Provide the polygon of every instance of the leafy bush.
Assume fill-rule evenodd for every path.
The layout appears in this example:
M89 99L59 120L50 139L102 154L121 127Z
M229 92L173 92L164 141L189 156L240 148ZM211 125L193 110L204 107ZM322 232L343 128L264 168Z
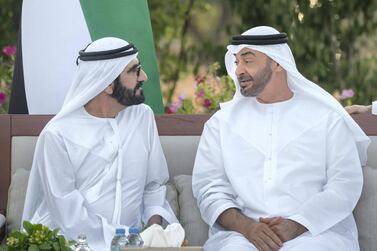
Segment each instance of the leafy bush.
M11 89L12 78L14 67L16 48L13 46L7 46L2 49L2 55L0 55L0 114L3 113L7 113L8 111L9 100Z
M178 101L170 104L166 109L166 113L190 114L213 113L219 109L219 103L225 102L229 100L233 97L235 90L235 86L233 81L230 77L226 75L221 77L217 76L217 72L221 66L217 63L214 63L209 69L207 74L203 76L197 76L195 80L195 97L192 98L180 97Z
M24 230L20 231L15 231L10 233L6 241L6 246L1 248L0 250L15 251L37 251L41 250L62 251L71 251L70 246L74 244L74 241L67 241L63 236L58 234L58 229L51 230L47 227L41 224L33 224L27 221L23 221L23 226Z

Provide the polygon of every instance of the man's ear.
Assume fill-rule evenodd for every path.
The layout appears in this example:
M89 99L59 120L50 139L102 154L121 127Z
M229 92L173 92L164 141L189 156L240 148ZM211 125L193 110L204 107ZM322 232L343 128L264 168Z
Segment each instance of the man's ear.
M104 89L105 93L107 93L109 95L113 94L114 88L114 83L111 83L111 84L107 86L105 90Z

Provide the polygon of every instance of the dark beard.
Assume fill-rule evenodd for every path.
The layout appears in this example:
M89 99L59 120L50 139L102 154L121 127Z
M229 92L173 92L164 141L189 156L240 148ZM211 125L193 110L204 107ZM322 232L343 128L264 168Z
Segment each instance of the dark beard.
M137 94L137 92L141 86L142 86L143 82L138 82L134 89L130 89L123 86L120 80L119 76L115 79L114 84L114 89L112 94L110 95L114 98L121 104L125 106L129 106L136 105L143 103L144 103L145 99L142 88L141 90L140 88L140 94Z
M241 88L241 94L246 97L255 97L259 95L265 88L271 79L272 76L271 61L269 58L264 68L261 70L253 77L250 75L245 73L241 75L238 79L239 83L240 82L244 80L249 80L253 81L253 86L250 88L246 90L246 89Z

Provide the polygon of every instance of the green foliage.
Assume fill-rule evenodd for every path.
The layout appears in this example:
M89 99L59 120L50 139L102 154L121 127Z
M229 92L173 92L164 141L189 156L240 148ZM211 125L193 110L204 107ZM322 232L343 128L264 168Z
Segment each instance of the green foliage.
M155 43L159 64L161 81L167 88L164 94L165 98L165 103L170 103L178 80L187 73L197 73L198 69L201 65L208 65L218 61L222 61L225 50L224 42L228 41L228 36L224 27L228 27L229 19L224 17L230 16L229 8L224 8L223 5L229 3L225 0L148 0L150 10Z
M191 99L184 99L182 102L182 104L180 108L178 109L177 114L191 114L196 113L195 110L195 108Z
M218 0L194 1L188 20L188 28L183 40L180 35L183 27L184 11L190 2L189 0L149 0L156 46L158 53L162 83L168 87L165 103L171 103L171 94L175 87L171 83L177 80L177 75L172 74L178 69L182 77L192 74L196 75L198 67L209 65L213 62L220 62L221 67L219 71L220 76L226 74L223 59L227 45L232 35L238 34L252 27L260 25L269 25L288 33L290 46L294 55L298 69L309 79L317 83L330 93L340 92L345 89L352 89L355 93L354 97L348 99L346 103L368 104L377 97L377 38L375 34L377 27L377 2L372 0L361 1L355 0L344 1L332 0L283 0L277 1L267 0ZM183 54L178 53L182 45L184 50ZM218 12L222 18L217 19Z
M295 57L297 66L303 75L319 84L329 92L349 88L355 90L354 103L368 104L377 97L376 83L377 79L377 47L372 43L377 27L377 2L370 0L363 1L353 0L346 1L326 0L312 0L308 1L296 0L267 1L263 0L248 1L244 0L230 0L235 15L239 15L241 22L239 33L254 26L263 25L269 25L287 33L289 37L289 44Z
M74 244L74 241L66 241L64 236L58 234L59 229L52 230L40 224L33 224L27 221L24 221L23 224L24 231L15 231L10 233L6 241L6 247L2 247L3 250L12 251L41 251L45 250L54 251L71 251L70 246Z
M21 9L22 1L6 0L0 0L0 49L10 45L15 45L17 41L17 36L19 28L21 13ZM12 77L14 66L15 55L9 56L2 52L0 52L0 114L8 112L8 108L9 100L11 89Z
M349 0L345 1L335 0L223 0L148 0L150 10L155 43L158 59L165 104L170 104L176 88L177 82L189 75L197 75L200 68L209 66L214 62L220 62L219 76L226 75L224 63L224 53L232 35L236 35L252 27L260 25L269 25L287 33L289 37L289 44L295 57L298 69L309 79L314 81L331 93L349 89L354 90L355 95L347 100L347 103L370 104L377 96L377 38L376 34L377 26L377 1L371 0ZM20 19L22 1L0 0L0 48L16 44ZM9 98L11 81L9 77L13 68L9 65L11 59L3 55L0 58L0 90ZM198 112L196 101L191 108L188 101L184 101L180 112ZM7 100L0 108L0 113L7 112ZM217 107L213 102L210 107Z
M233 96L235 91L235 86L231 78L227 75L220 77L216 74L221 66L217 63L214 63L209 69L208 73L204 76L196 76L196 86L195 95L194 99L190 98L182 98L177 102L168 107L168 113L186 114L199 113L213 113L219 109L219 104L223 102L229 101Z
M21 9L22 1L18 0L0 0L0 7L1 5L0 12L0 48L10 44L16 44L18 31L21 18Z
M12 77L14 69L15 57L15 47L4 47L3 50L4 50L0 56L0 114L3 113L7 113L8 111L9 101L11 90ZM7 49L13 51L11 52L7 51Z
M200 113L210 113L214 112L219 109L219 104L228 101L233 97L235 90L235 86L232 80L229 76L225 75L221 77L217 76L217 73L220 67L220 66L217 62L210 67L208 76L202 79L202 82L197 82L196 97L195 102L200 105L203 109Z

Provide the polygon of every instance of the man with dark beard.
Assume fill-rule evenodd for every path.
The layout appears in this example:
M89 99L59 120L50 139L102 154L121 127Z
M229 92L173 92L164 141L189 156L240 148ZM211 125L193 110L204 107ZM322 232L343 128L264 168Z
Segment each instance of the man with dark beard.
M138 63L133 62L131 68L128 72L136 72L137 79L137 83L135 87L130 89L125 86L121 83L120 76L121 78L120 74L114 81L113 92L111 95L112 97L116 98L119 103L128 106L140 104L144 102L145 98L143 94L143 90L141 88L145 80L143 80L144 76L140 79L140 75L141 71L145 76L145 72L141 70L141 63L136 64Z
M196 156L193 174L193 193L196 198L203 219L210 227L210 236L204 247L204 251L269 251L273 250L290 251L316 251L359 250L357 230L352 213L361 193L362 185L362 172L361 167L366 161L366 151L369 139L335 99L321 88L301 75L297 69L288 42L287 34L279 32L271 27L261 26L250 29L239 36L234 37L225 56L225 62L228 73L235 82L236 92L232 100L221 105L221 109L210 118L205 125Z
M111 241L116 229L134 227L140 228L144 225L160 224L163 218L169 223L178 222L165 198L166 190L165 184L169 179L166 161L160 143L152 110L144 103L142 84L148 79L137 57L137 49L126 41L116 38L102 38L92 43L84 50L80 51L77 74L69 90L61 110L45 127L38 138L29 181L23 215L23 219L46 225L51 228L58 228L69 239L75 239L81 232L86 235L93 251L109 250Z

